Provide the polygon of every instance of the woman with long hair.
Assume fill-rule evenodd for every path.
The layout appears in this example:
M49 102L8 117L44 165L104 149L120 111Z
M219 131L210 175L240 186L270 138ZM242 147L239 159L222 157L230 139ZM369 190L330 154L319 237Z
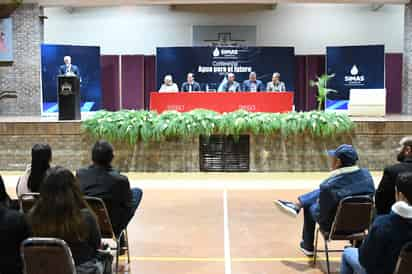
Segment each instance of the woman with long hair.
M0 241L1 245L0 252L0 273L15 274L22 274L22 265L20 253L20 246L23 240L29 237L30 233L30 230L23 214L15 210L9 208L10 204L10 198L6 191L4 183L0 175Z
M17 194L19 197L23 194L31 192L39 192L42 183L45 176L46 172L50 167L50 163L52 159L52 152L51 147L47 144L36 144L32 147L31 156L32 156L31 165L28 166L25 173L19 180L17 186Z
M29 213L28 219L34 237L51 237L63 239L70 247L76 266L91 262L98 264L96 259L97 255L97 251L101 245L101 236L96 218L81 195L77 181L75 177L71 171L65 168L57 166L49 169L44 180L40 188L40 197Z

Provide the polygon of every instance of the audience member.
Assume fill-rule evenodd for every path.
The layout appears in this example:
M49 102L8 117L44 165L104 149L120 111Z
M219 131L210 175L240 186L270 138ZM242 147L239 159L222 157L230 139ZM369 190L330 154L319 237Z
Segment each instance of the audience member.
M23 214L15 210L9 209L10 199L6 191L4 183L0 175L0 241L1 245L0 252L0 273L9 274L22 274L22 264L20 252L20 246L23 241L30 236L30 229Z
M266 90L272 92L282 92L286 91L285 83L281 81L280 80L280 73L276 72L277 73L274 73L272 77L272 81L267 83L267 85Z
M79 266L84 264L93 265L102 272L103 264L97 260L97 251L101 246L101 236L98 224L96 218L83 198L79 188L78 182L72 172L65 168L57 166L49 169L40 189L40 197L29 213L28 217L34 237L52 237L62 239L68 244L71 250L75 264Z
M375 202L378 215L386 214L390 213L392 205L395 203L395 185L396 179L399 174L406 172L412 172L412 136L408 136L401 139L400 144L399 152L397 156L398 163L391 166L386 167L384 170L383 176L376 192Z
M50 167L50 163L52 159L52 154L51 147L47 144L36 144L32 147L31 156L31 165L28 166L24 175L19 178L17 185L17 194L19 197L25 193L34 192L39 192L42 183L45 176L46 172Z
M103 199L107 207L115 234L118 235L124 230L129 222L132 218L142 198L142 190L138 188L130 189L130 184L127 177L122 175L110 165L114 157L113 148L111 144L105 141L97 141L92 148L92 164L88 167L77 170L77 177L79 178L81 191L86 195Z
M182 84L181 91L184 92L196 92L200 91L200 85L195 80L194 82L194 77L193 73L188 73L187 76L187 82L185 82Z
M172 75L166 75L164 78L164 82L161 87L159 91L160 92L178 92L179 90L177 84L173 82L173 78Z
M351 145L343 144L335 150L327 151L331 158L332 171L328 178L323 181L318 189L298 197L297 202L292 202L280 200L274 202L285 212L296 217L303 207L304 213L303 238L300 244L300 249L306 256L312 256L314 251L314 237L316 222L319 223L321 229L325 231L329 231L336 213L337 206L343 198L354 195L373 195L375 190L372 176L367 169L360 169L356 164L358 159L358 155L355 149Z
M396 201L392 206L392 210L389 214L378 216L375 220L371 228L367 237L359 249L353 248L346 248L342 257L341 270L340 274L385 274L394 273L398 257L403 246L408 242L412 241L412 173L408 172L399 175L395 184L395 191Z
M255 72L251 72L249 75L249 79L244 81L243 84L243 91L250 92L258 92L265 91L265 88L261 80L257 80L257 76Z
M222 91L227 92L239 92L240 90L240 85L239 83L235 81L235 74L231 73L230 72L227 76L227 81L223 84L222 89Z

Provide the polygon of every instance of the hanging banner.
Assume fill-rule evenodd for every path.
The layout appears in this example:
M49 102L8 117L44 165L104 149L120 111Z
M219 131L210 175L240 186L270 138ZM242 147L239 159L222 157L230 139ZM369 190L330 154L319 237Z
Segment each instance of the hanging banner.
M189 72L194 74L195 79L200 85L202 91L219 91L219 88L226 79L227 73L235 73L236 81L242 84L243 81L248 79L251 71L256 72L258 80L262 81L265 87L272 79L273 72L279 72L281 80L285 85L287 91L294 91L295 61L294 47L162 47L157 49L157 88L160 88L166 75L171 75L174 81L180 89L182 83L186 81L186 76Z
M332 92L327 95L325 110L347 110L348 106L350 91L352 89L381 89L385 88L385 51L383 45L374 45L372 46L355 46L333 47L327 47L327 73L336 75L328 83L328 88L336 90L336 93Z

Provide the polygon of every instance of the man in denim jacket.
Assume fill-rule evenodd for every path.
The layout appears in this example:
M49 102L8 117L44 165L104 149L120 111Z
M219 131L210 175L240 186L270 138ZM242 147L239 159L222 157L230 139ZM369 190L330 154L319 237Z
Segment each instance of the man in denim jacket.
M314 238L316 223L319 223L321 229L325 231L329 231L333 222L339 202L346 197L356 195L374 195L375 189L373 179L368 170L359 168L356 164L358 159L358 155L355 149L350 145L344 144L335 149L327 152L331 156L332 168L331 174L320 185L319 189L313 191L298 197L297 202L292 202L280 200L274 201L284 212L296 217L303 207L304 215L303 238L300 244L300 248L303 253L308 256L312 256L314 251Z

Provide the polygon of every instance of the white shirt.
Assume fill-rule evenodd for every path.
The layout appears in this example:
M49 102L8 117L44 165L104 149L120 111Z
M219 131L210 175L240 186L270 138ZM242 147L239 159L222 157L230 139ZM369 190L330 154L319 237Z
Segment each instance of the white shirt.
M162 84L161 88L160 88L159 92L179 92L179 90L177 84L173 83L172 85L168 85Z

